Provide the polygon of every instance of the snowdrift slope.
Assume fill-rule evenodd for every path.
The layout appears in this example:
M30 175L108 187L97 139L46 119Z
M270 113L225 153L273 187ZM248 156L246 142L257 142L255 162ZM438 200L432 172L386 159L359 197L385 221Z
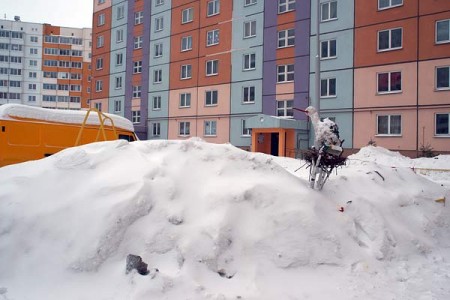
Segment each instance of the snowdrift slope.
M448 209L433 201L447 193L444 187L415 174L408 168L391 168L371 162L356 163L344 168L326 184L322 192L310 190L306 181L285 169L270 156L245 152L228 145L215 145L192 139L187 141L105 142L68 149L43 160L0 168L0 299L137 299L448 299L450 295L449 279L450 237ZM130 253L142 256L153 270L149 275L125 274L125 258ZM299 165L299 161L283 159L283 164ZM342 213L337 210L341 205L346 210Z

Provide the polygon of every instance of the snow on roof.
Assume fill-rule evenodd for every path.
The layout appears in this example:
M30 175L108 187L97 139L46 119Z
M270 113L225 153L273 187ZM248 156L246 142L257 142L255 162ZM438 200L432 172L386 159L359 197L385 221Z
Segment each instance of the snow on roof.
M86 116L87 111L81 110L70 110L50 109L17 104L5 104L0 106L0 119L10 119L23 118L51 122L56 122L72 124L81 124ZM115 127L131 131L135 131L133 125L128 119L116 115L104 113L105 115L113 120ZM91 113L86 123L90 125L99 125L100 123L97 113ZM110 125L110 121L106 120L104 125Z

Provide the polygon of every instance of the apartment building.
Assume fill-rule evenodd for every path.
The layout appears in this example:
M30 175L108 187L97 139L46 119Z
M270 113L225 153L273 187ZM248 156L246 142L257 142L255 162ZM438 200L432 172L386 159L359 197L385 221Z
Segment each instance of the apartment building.
M36 23L22 22L18 16L14 21L8 20L0 20L0 104L15 103L42 107L68 109L79 109L86 106L90 95L88 87L90 60L90 51L91 29L68 28Z
M409 0L113 0L94 0L92 106L127 117L134 122L138 135L143 139L183 139L194 136L216 143L230 142L238 147L279 155L292 155L299 149L304 149L313 143L313 134L305 114L294 109L313 105L320 108L321 117L327 117L338 122L345 149L357 149L371 143L416 155L423 145L431 147L436 151L450 151L449 122L450 91L448 82L450 51L449 31L450 3L444 0L427 1ZM316 81L316 64L319 59L320 75ZM320 95L316 95L316 82L318 86Z

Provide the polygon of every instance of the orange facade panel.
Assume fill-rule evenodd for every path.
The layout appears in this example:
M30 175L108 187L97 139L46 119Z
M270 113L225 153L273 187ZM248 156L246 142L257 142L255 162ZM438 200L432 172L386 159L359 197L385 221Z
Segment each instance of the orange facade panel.
M172 8L171 25L171 34L174 35L181 33L198 29L200 25L200 1L191 1L184 5L179 6ZM189 14L192 16L192 20L186 19L184 20L185 22L183 23L183 11L186 15Z
M413 18L404 20L380 24L366 27L358 28L355 31L355 67L371 66L378 65L407 62L417 60L417 50L418 46L417 37L417 18ZM397 48L394 50L378 50L378 38L379 32L392 30L402 28L401 47Z
M205 56L217 53L222 53L231 51L231 46L232 26L231 22L226 22L228 23L218 24L200 29L199 42L199 56Z
M396 6L391 8L379 9L378 4L379 0L355 0L355 27L358 27L376 24L381 24L387 22L415 17L418 15L418 0L411 0L403 1L403 4L400 6Z
M195 59L172 62L170 65L170 89L178 89L194 87L198 86L199 70L199 59L197 58ZM185 79L181 78L182 67L190 65L191 71L191 78Z
M419 11L420 15L425 15L430 14L437 13L450 10L450 1L448 0L437 0L427 1L421 0L423 1L419 1Z
M199 69L198 73L199 75L198 86L216 85L221 84L229 83L231 80L231 53L225 53L223 54L213 55L199 58ZM216 71L215 75L207 75L208 70L210 71L213 66L213 73ZM215 61L217 64L217 70L214 70Z
M419 59L423 60L441 58L445 58L450 56L450 42L439 42L437 38L437 22L450 19L450 11L434 14L420 17L419 22Z
M197 58L199 55L198 38L199 40L199 29L171 36L171 61L174 62L182 60L185 60Z
M233 1L220 1L220 7L217 14L217 11L213 10L213 14L208 15L208 3L211 0L200 0L200 27L205 27L220 23L227 22L231 22L233 9Z

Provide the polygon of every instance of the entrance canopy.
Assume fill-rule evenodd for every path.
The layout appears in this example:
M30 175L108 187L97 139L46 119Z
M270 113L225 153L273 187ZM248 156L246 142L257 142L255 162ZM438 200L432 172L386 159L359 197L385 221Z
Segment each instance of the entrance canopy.
M259 114L246 120L246 127L252 129L252 139L251 152L260 152L277 156L282 156L295 157L297 150L297 140L300 140L304 136L307 142L308 122L267 115L263 114Z

